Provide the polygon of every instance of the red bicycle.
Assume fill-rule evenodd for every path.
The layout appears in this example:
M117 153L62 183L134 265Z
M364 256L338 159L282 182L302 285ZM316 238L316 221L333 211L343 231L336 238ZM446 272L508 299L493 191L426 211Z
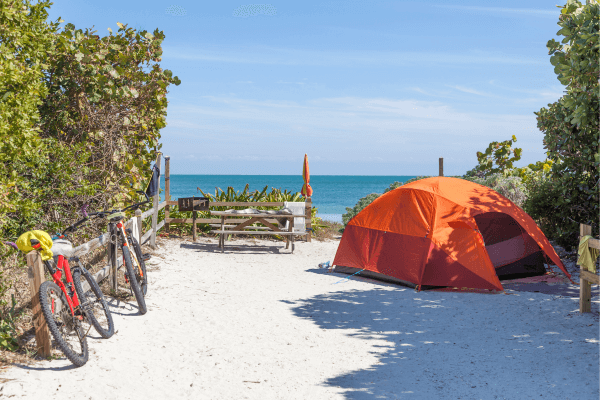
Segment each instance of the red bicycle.
M51 250L54 257L50 260L44 260L45 268L52 277L53 281L46 281L41 284L39 294L41 309L51 333L55 340L56 344L67 358L75 365L80 366L84 365L88 359L87 335L92 325L103 338L110 338L114 333L114 324L110 310L102 292L94 278L75 255L72 243L66 239L66 234L73 231L88 218L86 217L67 228L63 233L54 237ZM30 239L31 248L37 249L42 245L37 239ZM90 327L85 327L84 322L89 323ZM70 266L70 261L74 266Z

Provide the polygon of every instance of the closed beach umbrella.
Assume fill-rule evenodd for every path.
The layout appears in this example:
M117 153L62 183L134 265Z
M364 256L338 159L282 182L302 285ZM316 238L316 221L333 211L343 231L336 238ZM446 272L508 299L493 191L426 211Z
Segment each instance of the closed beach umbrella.
M313 190L309 183L310 179L308 161L307 156L305 153L303 168L303 174L304 184L302 188L301 193L305 198L307 197L311 197L313 192Z

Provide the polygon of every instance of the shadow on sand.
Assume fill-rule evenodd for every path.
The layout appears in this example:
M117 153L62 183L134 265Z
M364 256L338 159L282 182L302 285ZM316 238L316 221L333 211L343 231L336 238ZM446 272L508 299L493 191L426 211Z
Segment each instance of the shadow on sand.
M352 370L352 365L345 366L349 372L328 379L322 384L344 389L346 399L430 399L574 398L574 389L578 398L598 398L598 387L594 384L585 386L585 382L598 382L598 370L594 362L581 362L582 354L591 361L598 359L598 304L592 304L594 313L582 315L575 311L577 307L573 299L529 293L489 294L415 291L409 288L374 281L370 290L344 289L344 274L332 273L332 292L292 302L292 311L297 317L311 321L322 329L344 329L357 340L376 340L373 346L379 360L368 369ZM325 270L308 270L314 273L326 275Z
M231 253L233 252L241 254L263 254L267 253L282 254L290 254L292 249L285 249L285 243L279 246L278 246L243 244L243 245L225 242L225 253ZM216 253L218 254L222 252L217 243L184 243L179 246L182 248L195 250L202 252Z

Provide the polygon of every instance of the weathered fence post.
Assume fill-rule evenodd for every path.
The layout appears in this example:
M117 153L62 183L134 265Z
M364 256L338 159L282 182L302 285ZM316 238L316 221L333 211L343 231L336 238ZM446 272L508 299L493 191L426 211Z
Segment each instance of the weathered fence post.
M170 207L168 203L171 199L170 198L170 157L165 155L165 200L167 203L165 207L165 228L167 233L171 232L170 231L170 224L167 222L169 218Z
M142 212L140 209L136 209L135 213L136 221L137 219L138 231L138 242L140 245L141 247L142 243L143 232L142 219Z
M584 274L580 273L580 313L591 312L591 283L584 278ZM583 224L580 224L580 239L583 237L592 233L591 226ZM580 271L584 271L586 270L582 264L580 267Z
M442 177L444 176L443 169L443 158L439 158L439 176Z
M312 214L312 201L310 196L306 198L305 211L306 211L305 215L306 215L305 221L307 233L307 242L311 242L312 230L311 216Z
M156 249L156 231L158 215L159 194L160 190L159 190L158 190L154 197L153 201L153 205L154 211L152 215L152 231L151 235L150 246L154 249ZM158 153L155 165L160 169L161 161L161 153ZM160 173L159 175L159 189L160 189Z
M51 347L50 334L44 317L41 310L41 306L39 300L39 290L40 286L45 280L44 271L41 256L37 251L33 251L27 254L28 275L30 284L30 290L32 306L34 329L35 327L36 344L39 354L43 357L49 357L51 354Z

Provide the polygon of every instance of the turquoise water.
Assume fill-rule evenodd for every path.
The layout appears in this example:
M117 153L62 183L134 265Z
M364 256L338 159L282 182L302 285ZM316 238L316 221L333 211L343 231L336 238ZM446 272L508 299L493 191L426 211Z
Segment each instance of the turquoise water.
M359 199L371 193L382 193L392 183L396 181L404 182L416 176L350 176L328 175L316 175L310 177L310 184L313 189L312 201L314 206L318 208L318 213L321 218L328 220L341 222L341 215L346 213L346 207L353 207ZM202 195L197 191L197 187L201 188L204 192L214 194L216 187L226 190L229 185L237 191L242 191L247 183L250 191L261 190L267 185L271 188L275 188L297 192L301 190L303 183L302 175L171 175L170 189L171 193L171 199L175 200L180 197L188 197ZM161 188L164 190L164 177L161 177ZM164 200L164 191L161 196Z

